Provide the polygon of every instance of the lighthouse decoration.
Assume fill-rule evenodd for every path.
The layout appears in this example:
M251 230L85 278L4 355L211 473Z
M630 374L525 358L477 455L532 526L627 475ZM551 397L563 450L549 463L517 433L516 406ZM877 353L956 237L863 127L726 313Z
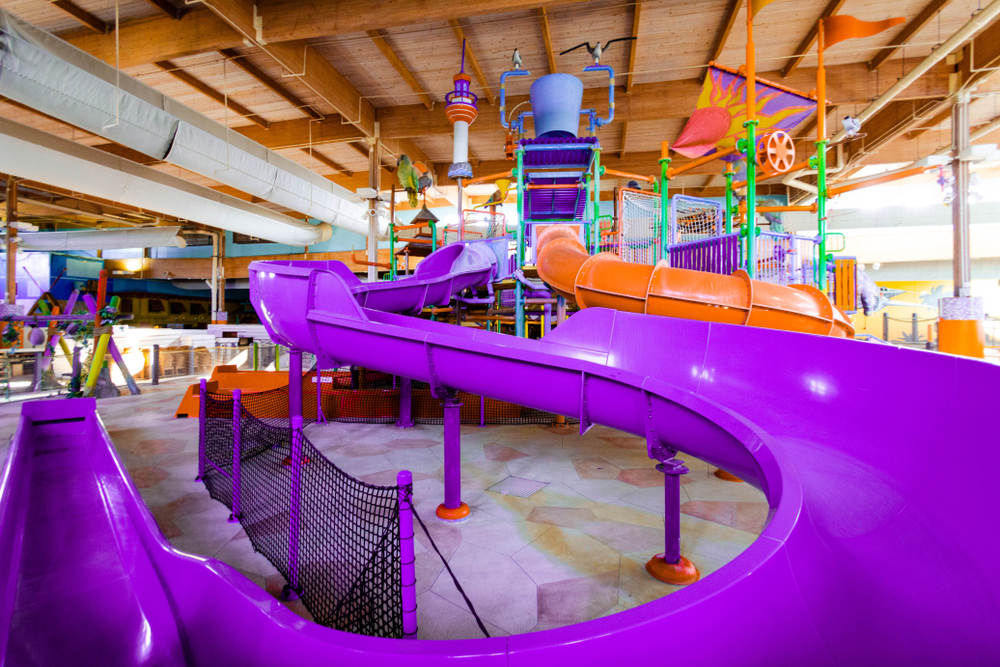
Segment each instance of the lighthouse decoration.
M458 182L458 205L459 239L464 241L463 180L472 178L472 167L468 160L468 139L469 125L474 122L478 115L477 105L478 97L470 91L471 77L464 72L465 52L465 43L463 39L461 71L453 77L454 89L445 96L446 105L445 110L446 116L453 126L453 161L448 170L448 177Z

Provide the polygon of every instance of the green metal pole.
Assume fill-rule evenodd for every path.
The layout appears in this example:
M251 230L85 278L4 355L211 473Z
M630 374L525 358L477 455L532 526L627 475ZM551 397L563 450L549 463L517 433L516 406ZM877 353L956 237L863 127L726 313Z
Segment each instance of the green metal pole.
M600 217L600 177L602 169L600 158L601 152L598 147L595 151L595 155L593 171L593 187L594 207L593 216L590 227L592 228L592 246L589 252L593 255L599 253L600 239L600 231L598 225L598 221Z
M253 344L253 370L257 371L259 367L259 354L258 343L255 341Z
M390 242L390 280L393 281L396 279L396 270L395 251L394 247L396 238L395 233L395 227L393 222L389 222Z
M818 274L817 279L818 288L823 292L827 292L827 265L828 261L827 252L826 182L826 169L827 165L826 154L828 140L824 139L816 143L818 151L817 158L817 181L818 192L817 199L818 233L820 238L819 247L819 260L817 270Z
M666 145L663 150L666 155L658 161L661 167L660 192L660 218L661 216L660 233L661 259L666 260L669 256L668 244L669 208L669 184L668 171L671 160L668 155Z
M756 215L756 143L755 132L757 121L751 120L744 123L747 133L745 149L747 164L747 194L746 198L747 218L743 229L745 233L746 245L746 263L745 268L749 276L753 278L755 274L756 262L756 238L757 234Z
M728 234L732 233L733 209L733 194L732 190L733 178L733 172L730 165L724 173L726 180L725 207L725 233Z
M280 371L280 354L281 346L276 344L275 349L275 372Z
M432 253L437 249L437 232L435 223L432 221L428 221L432 231Z
M524 190L523 166L524 152L523 147L519 145L516 154L517 165L516 169L517 185L517 210L518 216L517 239L517 265L519 269L523 268L525 260ZM515 280L515 336L520 338L525 336L525 316L524 289L521 281Z

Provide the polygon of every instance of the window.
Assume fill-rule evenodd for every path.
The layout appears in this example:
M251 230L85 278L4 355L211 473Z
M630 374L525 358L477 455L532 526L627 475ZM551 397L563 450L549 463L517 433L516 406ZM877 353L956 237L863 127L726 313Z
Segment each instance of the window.
M123 314L129 314L133 313L133 302L132 298L121 298L119 306L119 312Z
M203 315L207 313L205 306L201 303L196 302L192 302L190 305L190 314L195 315Z
M171 301L169 304L170 314L175 315L183 314L187 314L187 308L183 302L179 302Z
M248 235L233 232L233 244L250 244L273 243L272 241Z
M212 246L212 238L210 235L194 234L184 235L184 237L188 247L199 246Z
M148 311L151 313L161 313L165 310L162 303L161 299L148 299Z

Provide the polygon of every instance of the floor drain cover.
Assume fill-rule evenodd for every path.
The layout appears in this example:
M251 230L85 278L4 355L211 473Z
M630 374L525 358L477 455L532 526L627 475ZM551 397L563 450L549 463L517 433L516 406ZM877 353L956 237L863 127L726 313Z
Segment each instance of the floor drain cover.
M487 491L498 493L502 495L511 495L519 497L527 498L542 489L550 483L542 482L513 476L509 476L496 484L488 488Z

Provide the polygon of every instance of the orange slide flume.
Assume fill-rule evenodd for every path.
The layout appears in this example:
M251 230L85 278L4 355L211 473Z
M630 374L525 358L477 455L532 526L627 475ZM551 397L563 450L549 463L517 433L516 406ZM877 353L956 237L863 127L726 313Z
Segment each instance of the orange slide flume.
M631 312L750 326L848 338L854 338L854 329L847 317L821 290L807 285L782 286L754 280L742 269L728 275L669 267L662 261L655 266L629 263L608 252L591 256L579 241L576 229L565 225L552 225L539 232L537 268L539 276L560 295L584 307L602 307Z

